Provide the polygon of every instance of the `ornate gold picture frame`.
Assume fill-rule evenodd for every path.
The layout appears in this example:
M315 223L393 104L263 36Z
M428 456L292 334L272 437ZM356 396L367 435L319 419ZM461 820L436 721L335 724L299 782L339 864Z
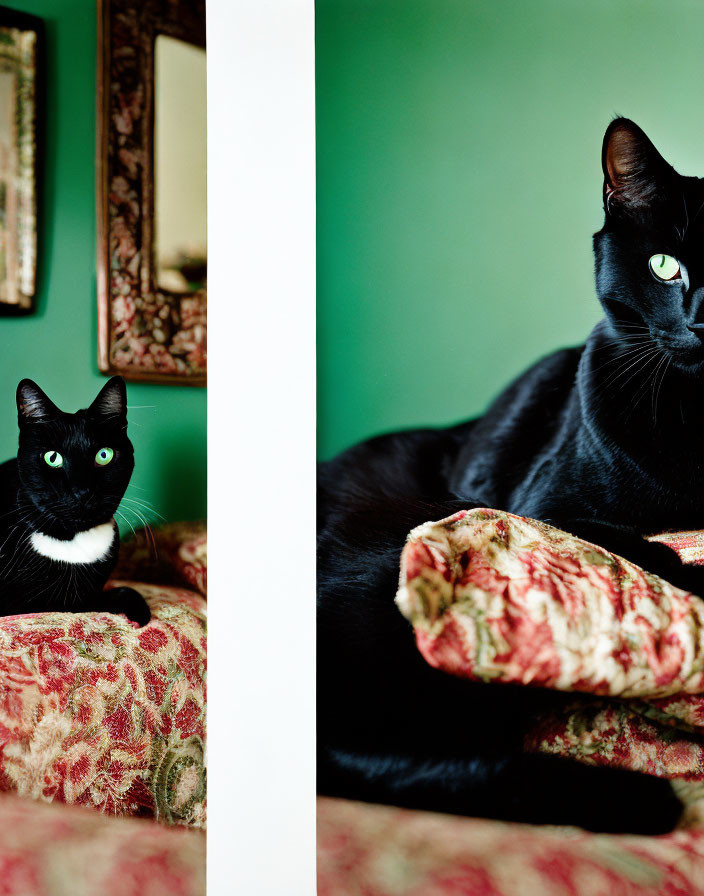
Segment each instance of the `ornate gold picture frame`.
M41 19L0 6L0 314L25 314L33 311L37 280L38 134L39 122L38 107L41 96L41 70L43 47L43 27Z
M206 385L206 288L204 279L189 292L170 290L158 281L155 262L154 131L155 105L155 41L161 34L205 48L205 0L100 0L98 7L98 121L97 164L98 276L98 359L101 372L147 382Z

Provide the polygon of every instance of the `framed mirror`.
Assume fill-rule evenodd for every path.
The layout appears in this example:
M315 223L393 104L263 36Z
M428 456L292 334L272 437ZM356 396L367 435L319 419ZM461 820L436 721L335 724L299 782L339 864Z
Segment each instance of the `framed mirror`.
M204 385L206 380L207 282L205 136L206 85L204 0L103 0L99 3L97 192L98 244L98 358L101 371L134 380Z
M30 313L33 309L36 290L37 252L38 133L40 121L41 70L43 46L43 26L40 19L0 5L0 313L5 315Z

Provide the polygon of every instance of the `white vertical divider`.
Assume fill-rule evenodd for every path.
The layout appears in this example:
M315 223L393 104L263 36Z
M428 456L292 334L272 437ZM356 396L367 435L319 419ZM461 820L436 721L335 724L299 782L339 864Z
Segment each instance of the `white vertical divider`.
M315 892L314 547L315 369L315 219L314 0L208 0L208 206L209 378L208 382L209 622L209 780L208 893L215 894L308 896Z

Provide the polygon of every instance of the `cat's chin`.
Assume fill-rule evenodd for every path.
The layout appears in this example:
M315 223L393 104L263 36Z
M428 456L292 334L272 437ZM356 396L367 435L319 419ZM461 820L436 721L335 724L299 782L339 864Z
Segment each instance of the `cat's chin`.
M91 515L87 517L75 515L60 517L45 514L41 522L35 521L35 530L40 531L49 536L63 540L72 538L77 534L90 531L105 524L114 524L114 516L102 514Z

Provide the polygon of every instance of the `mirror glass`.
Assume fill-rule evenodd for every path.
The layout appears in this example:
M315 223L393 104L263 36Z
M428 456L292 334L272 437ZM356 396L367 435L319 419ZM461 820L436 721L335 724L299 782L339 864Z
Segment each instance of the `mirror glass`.
M36 188L37 180L36 164L37 158L36 133L41 110L37 110L37 56L41 23L33 17L21 16L20 22L13 11L0 6L0 307L3 313L32 311L36 282L37 226Z
M16 94L16 79L13 73L1 70L0 75L0 300L15 303L15 294L17 280L18 258L17 231L16 225L17 215L17 159L15 126Z
M206 234L206 53L204 49L160 33L155 40L155 54L154 191L155 226L154 245L157 287L168 292L186 294L205 288L207 269Z

